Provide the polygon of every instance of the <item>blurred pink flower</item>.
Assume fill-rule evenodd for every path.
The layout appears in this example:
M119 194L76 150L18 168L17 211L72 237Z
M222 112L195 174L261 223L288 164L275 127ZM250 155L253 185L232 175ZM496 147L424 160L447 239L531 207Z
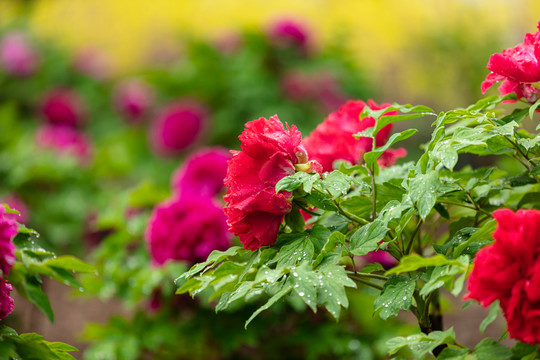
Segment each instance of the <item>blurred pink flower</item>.
M221 54L230 55L234 53L240 49L243 45L244 41L240 34L237 32L231 31L227 31L220 34L214 42L214 45Z
M310 36L307 26L296 20L288 19L280 19L280 20L273 22L270 26L268 33L270 40L277 48L296 48L304 52L308 50L310 40L309 36Z
M18 231L18 227L15 221L7 215L4 207L0 205L0 269L2 273L2 278L8 275L10 270L15 262L15 252L16 248L12 241Z
M227 149L220 147L213 147L211 148L204 148L192 153L176 171L173 176L172 181L172 187L174 191L181 195L194 193L203 196L213 197L220 193L224 188L224 181L227 171L227 161L232 157Z
M366 263L377 263L381 264L384 268L389 268L395 265L396 265L397 262L395 258L387 252L382 250L375 250L361 257Z
M194 100L180 100L165 106L157 115L151 126L150 135L151 145L158 154L165 156L172 156L177 155L197 141L200 136L202 131L206 124L208 112L205 106L201 103Z
M116 109L124 118L133 123L141 121L148 113L154 102L154 93L152 88L146 83L137 79L131 79L120 83L114 88L113 97L113 102Z
M14 300L10 296L12 289L12 285L7 282L6 280L0 279L0 320L2 320L9 315L12 311L14 307Z
M226 218L219 203L208 197L186 196L181 198L177 197L158 204L154 209L147 227L145 236L153 262L160 265L169 260L182 260L192 263L205 260L213 250L225 250L230 246L232 235L227 231Z
M7 195L0 199L0 204L4 203L9 205L8 206L12 209L19 211L20 215L11 213L6 213L5 216L6 218L10 218L20 223L27 224L29 217L29 211L28 206L24 203L20 197L13 193Z
M303 101L312 100L317 90L315 81L311 75L296 70L292 70L285 73L282 77L280 81L281 88L283 95L287 98L292 101Z
M98 81L108 80L112 74L112 65L110 57L104 52L92 47L86 47L76 51L73 60L73 68L74 68L81 73L86 75Z
M25 34L18 32L9 32L0 41L0 68L10 75L22 77L26 76L30 76L34 74L39 64L39 58L37 52L32 46Z
M83 123L86 113L85 104L78 94L72 90L58 88L48 92L48 93L43 96L40 109L41 115L45 119L47 123L55 125L65 125L73 127L79 126Z
M35 140L38 147L49 149L54 151L58 154L65 154L76 157L81 164L86 164L91 160L92 152L92 145L89 139L81 132L68 126L48 125L43 125L37 129Z

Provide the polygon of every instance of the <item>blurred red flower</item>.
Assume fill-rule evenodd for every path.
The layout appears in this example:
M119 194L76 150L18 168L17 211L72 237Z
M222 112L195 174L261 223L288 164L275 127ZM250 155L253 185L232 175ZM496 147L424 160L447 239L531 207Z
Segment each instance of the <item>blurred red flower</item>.
M92 145L90 141L83 133L78 130L68 126L48 125L44 125L37 129L35 138L37 146L43 148L52 150L58 154L65 154L77 158L80 164L86 164L91 160L92 154Z
M311 159L316 160L322 164L324 171L331 171L333 168L333 162L337 160L344 160L354 164L358 164L363 162L363 154L372 150L372 138L364 137L357 139L352 136L375 125L375 119L371 117L365 117L360 120L360 114L364 110L365 106L369 106L372 110L378 110L386 108L389 104L378 105L370 99L367 105L361 100L355 101L349 101L339 108L339 110L330 114L322 123L317 126L310 136L304 139L304 143ZM405 149L402 148L395 150L388 149L381 157L379 163L384 166L389 166L395 164L396 160L406 155ZM376 146L381 146L385 144L389 137L392 129L392 123L383 128L377 133L376 140ZM395 114L395 112L390 112L386 114Z
M154 102L154 93L151 87L146 83L140 80L135 79L131 79L120 83L114 88L113 99L113 103L116 109L124 118L133 123L141 121L148 113Z
M199 138L207 120L208 114L207 108L201 103L194 100L181 100L170 104L163 108L156 117L152 124L151 133L150 132L152 146L157 153L164 156L172 156L177 155L194 143Z
M0 277L6 277L15 262L15 252L16 248L12 241L14 237L18 231L18 227L16 222L6 212L5 207L0 205L0 269L2 273Z
M55 125L61 125L75 127L82 125L86 116L86 108L84 102L75 91L68 89L62 89L58 88L50 91L43 97L40 110L42 116L48 124Z
M497 227L493 235L495 242L485 247L478 252L474 261L474 268L468 280L468 286L469 294L464 297L477 300L485 307L498 299L508 324L508 331L511 337L530 344L540 344L540 210L519 210L515 213L508 209L499 209L492 214L497 222Z

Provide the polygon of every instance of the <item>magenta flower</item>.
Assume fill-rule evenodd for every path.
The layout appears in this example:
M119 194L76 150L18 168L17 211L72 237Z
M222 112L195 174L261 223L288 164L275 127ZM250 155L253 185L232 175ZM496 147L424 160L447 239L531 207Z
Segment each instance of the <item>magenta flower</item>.
M64 125L74 127L80 126L83 122L86 114L86 109L83 101L76 92L68 89L62 89L58 88L50 91L43 98L40 109L41 115L49 125Z
M540 97L540 21L538 25L539 30L534 34L527 33L523 42L510 49L503 50L502 54L498 53L492 55L488 63L487 68L491 71L481 85L482 93L485 93L495 82L502 82L498 89L502 96L511 93L515 93L518 98L523 98L530 103L536 102Z
M37 129L35 140L38 147L49 149L58 154L65 154L77 158L82 165L90 162L92 155L92 146L90 141L82 132L68 126L44 125Z
M37 53L23 33L17 32L12 32L5 35L0 41L0 68L10 75L21 77L30 76L34 74L38 66L39 58Z
M157 153L164 156L173 156L178 154L196 142L200 136L208 117L208 111L204 105L194 100L181 100L168 105L160 111L152 125L150 134L152 146Z
M227 162L231 157L229 151L221 147L214 147L210 148L203 148L192 154L185 160L181 167L177 169L173 176L172 183L172 187L174 191L181 195L194 193L203 196L213 197L219 194L224 188L224 181L227 171Z
M191 263L205 260L213 250L226 250L230 245L232 235L227 231L226 218L220 205L209 197L185 196L170 199L156 206L151 216L147 227L145 236L153 262L160 265L170 260L182 260Z
M269 28L268 35L272 43L279 48L296 48L303 51L308 50L309 36L307 27L298 21L289 19L282 19L275 22Z
M10 270L15 262L15 251L16 249L12 241L14 237L18 232L18 228L16 222L6 214L6 211L4 207L0 205L0 269L4 277L8 275Z
M0 320L2 320L9 315L12 311L14 307L14 300L10 296L12 289L12 285L6 281L0 278Z
M117 85L114 90L113 97L113 102L116 109L124 118L133 123L141 121L148 113L154 102L154 93L151 87L144 82L136 79L132 79L123 82Z

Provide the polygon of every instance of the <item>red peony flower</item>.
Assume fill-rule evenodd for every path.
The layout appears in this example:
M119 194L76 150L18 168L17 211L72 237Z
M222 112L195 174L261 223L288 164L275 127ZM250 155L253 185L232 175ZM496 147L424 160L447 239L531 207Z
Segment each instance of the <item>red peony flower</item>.
M9 315L12 311L14 307L14 300L10 296L12 289L12 285L6 281L0 278L0 320L2 320Z
M214 197L220 193L224 187L224 181L227 171L227 162L231 157L230 153L224 148L220 147L214 147L212 148L203 148L192 154L187 158L179 169L174 173L172 181L172 187L174 191L181 195L188 194L198 194L202 196Z
M37 53L23 33L16 32L12 32L5 35L0 41L0 68L8 74L21 77L30 76L34 74L38 66L39 58Z
M67 126L44 125L37 129L35 140L37 145L42 148L52 150L58 154L65 154L76 157L80 164L86 164L91 161L92 153L92 144L83 133L71 127Z
M190 146L199 138L207 120L208 112L204 105L194 100L182 100L168 105L158 114L152 125L151 134L151 139L152 145L156 152L163 156L176 155Z
M116 86L114 90L113 99L114 106L121 115L129 121L134 123L139 121L145 117L152 106L154 101L154 92L145 82L135 79L130 79L132 80L125 81Z
M352 136L375 125L375 121L373 117L358 118L366 105L363 101L358 100L356 101L349 101L338 109L339 110L330 114L322 123L317 126L310 136L304 139L304 144L311 158L321 163L325 171L331 171L333 167L333 162L337 160L344 160L353 164L357 164L363 162L363 154L372 150L372 139L367 137L362 137L357 139ZM395 164L397 159L406 155L405 149L398 149L396 150L389 150L382 155L379 162L383 166L389 166ZM376 146L381 146L385 144L389 137L392 127L391 123L380 130L376 137ZM389 104L378 105L370 99L367 106L374 110L379 110L388 107ZM391 112L387 114L395 114L395 112Z
M498 299L508 324L508 331L511 337L530 344L540 344L540 210L519 210L515 213L508 209L499 209L492 214L497 222L497 227L493 235L495 242L483 248L477 253L474 263L474 268L468 280L468 286L469 294L464 297L477 300L485 307Z
M16 248L12 241L14 237L18 232L18 228L16 223L6 212L5 208L0 205L0 270L2 273L3 278L8 275L10 270L15 262L15 252Z
M79 126L83 123L86 113L85 105L83 101L76 92L66 89L54 89L45 95L42 102L40 111L47 123L53 125L61 125L75 127Z
M275 186L279 180L286 176L294 174L296 164L308 163L308 155L301 141L301 134L295 126L285 129L276 114L268 119L262 118L246 123L244 132L239 136L242 151L233 151L233 158L229 161L225 185L229 188L224 198L227 203L225 210L229 230L238 236L246 249L255 250L262 246L271 245L275 242L281 224L285 215L291 211L292 205L292 195L288 192L275 193Z
M533 103L537 101L540 97L540 21L538 25L539 30L534 34L526 34L524 41L513 48L503 50L502 54L498 53L492 55L488 63L487 68L491 71L481 85L482 94L484 93L496 82L502 82L498 89L502 96L511 93L515 93L518 98L525 98L528 102Z
M213 250L226 250L230 245L231 235L227 230L226 219L221 206L210 197L202 196L184 196L168 200L155 207L146 230L146 238L153 261L157 264L163 264L169 260L183 260L192 263L205 260Z

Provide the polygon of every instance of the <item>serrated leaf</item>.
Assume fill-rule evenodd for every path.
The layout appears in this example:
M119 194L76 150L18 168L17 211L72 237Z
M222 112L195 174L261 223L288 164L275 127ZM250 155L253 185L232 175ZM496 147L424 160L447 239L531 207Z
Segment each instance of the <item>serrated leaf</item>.
M386 342L390 355L394 354L403 348L408 347L413 353L415 359L424 359L428 353L437 347L443 344L455 343L455 334L452 328L445 331L432 331L429 335L423 334L417 334L406 337L396 337L391 339Z
M64 270L71 271L82 273L91 273L96 271L96 268L92 265L86 263L81 260L74 257L70 255L65 255L52 258L48 259L43 263L48 266L64 269Z
M307 305L311 308L313 312L317 313L317 289L318 279L316 273L312 270L310 266L305 263L300 266L295 268L296 269L291 269L289 280L293 285L294 290L301 298L304 302Z
M283 244L274 258L267 263L269 265L277 262L277 267L288 266L292 266L300 263L305 260L312 261L314 254L314 246L312 242L309 238L309 235L305 233L295 233L291 234L283 234L278 237L276 244Z
M374 306L375 311L380 310L379 315L384 321L391 316L397 316L401 309L408 311L412 302L412 298L415 288L415 282L413 279L400 275L392 275L386 282L380 295L380 296L375 299Z
M488 325L492 323L497 317L499 314L501 310L499 304L499 300L496 300L491 304L489 312L485 319L480 323L479 330L481 334L483 334Z
M379 241L383 240L388 230L387 225L382 221L377 218L374 222L364 225L359 229L351 236L350 245L350 250L353 254L358 256L365 255L370 252L377 249Z
M342 247L345 243L345 235L338 231L335 231L329 236L327 241L313 263L313 267L326 264L336 264L341 257L341 249L340 244Z
M337 321L340 315L341 307L347 308L349 304L347 296L346 297L345 287L356 287L356 284L347 276L343 267L338 265L327 265L318 269L318 274L317 278L318 284L317 295L319 304L323 305Z
M284 177L276 184L275 189L276 193L280 191L287 191L291 192L301 187L302 187L305 192L310 193L314 183L319 179L319 174L310 174L303 172L299 171L292 175Z
M275 294L262 306L255 311L246 322L245 324L245 328L248 328L247 327L252 320L259 314L263 311L269 308L279 300L289 293L293 288L292 284L288 282L286 282L284 286Z
M437 191L441 185L437 171L432 171L428 173L419 175L409 180L409 195L411 199L417 206L420 217L425 220L436 203L437 199Z
M414 135L418 131L415 129L409 129L402 132L395 133L389 138L384 146L376 148L370 152L364 153L364 160L367 167L371 168L380 156L388 149L397 142L402 141Z
M331 194L333 200L343 195L346 195L352 186L354 182L352 178L344 174L337 170L334 170L326 176L326 177L323 181L323 185Z

